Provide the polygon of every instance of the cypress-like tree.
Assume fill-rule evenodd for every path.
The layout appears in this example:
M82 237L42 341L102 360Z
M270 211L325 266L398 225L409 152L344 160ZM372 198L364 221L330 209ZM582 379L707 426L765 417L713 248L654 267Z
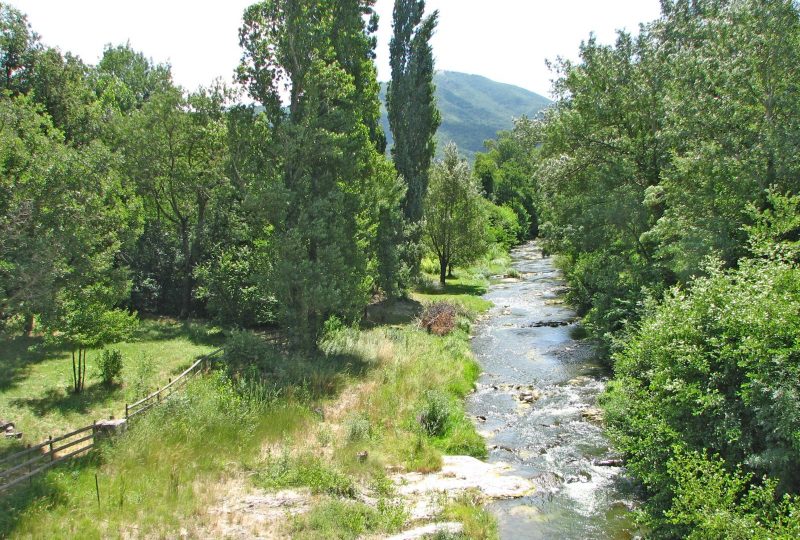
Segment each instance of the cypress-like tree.
M239 74L252 96L263 104L273 131L271 140L264 141L272 171L265 171L264 207L273 210L269 218L272 268L269 293L274 295L290 337L296 346L313 347L326 320L333 315L347 321L360 317L374 287L378 254L376 235L381 212L398 205L395 174L379 151L378 120L378 85L373 61L375 17L365 21L365 15L372 15L373 0L267 0L247 8L240 36L245 53ZM288 89L288 108L281 103L284 89Z
M394 140L392 153L397 171L405 180L407 188L403 209L408 229L406 235L409 247L406 259L413 274L418 273L420 260L421 229L419 225L423 215L423 204L429 181L429 170L435 150L435 134L440 124L440 115L435 103L434 66L433 54L430 41L438 21L438 10L424 18L425 0L395 0L393 15L393 36L390 43L391 80L387 90L387 103L388 117Z

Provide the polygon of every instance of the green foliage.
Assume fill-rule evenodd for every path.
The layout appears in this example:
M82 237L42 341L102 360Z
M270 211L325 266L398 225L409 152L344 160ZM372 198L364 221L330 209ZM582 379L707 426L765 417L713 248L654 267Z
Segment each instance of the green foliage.
M105 386L112 386L117 382L123 371L123 357L120 349L104 349L98 361L98 375Z
M391 80L386 91L386 106L388 119L394 143L391 151L397 171L404 180L407 188L403 202L403 213L406 221L410 226L407 242L413 246L421 243L421 231L418 227L423 217L423 206L428 187L431 161L434 155L436 146L434 137L442 119L435 103L434 66L433 52L430 42L438 21L438 10L424 18L425 0L395 0L393 14L393 35L390 41ZM407 263L414 275L419 273L420 258L418 252L412 248L407 251L408 258Z
M503 247L503 249L507 250L514 246L519 242L522 235L522 228L516 213L512 209L507 206L499 206L487 200L484 204L486 211L489 234L493 242Z
M273 299L264 297L264 289L259 278L267 272L259 267L263 260L256 251L248 246L240 246L223 252L211 260L195 268L194 275L198 282L198 286L195 292L196 299L206 301L206 308L215 320L223 324L231 326L239 325L249 327L266 324L275 321L275 303Z
M485 224L484 205L476 182L469 169L468 163L459 156L457 148L451 144L445 150L445 158L434 165L431 172L431 181L427 198L425 202L425 242L439 260L439 280L444 286L449 270L456 264L469 264L484 254L488 248L488 237Z
M233 331L225 342L224 362L229 373L234 376L254 374L260 376L266 375L273 370L274 362L274 353L263 338L249 331Z
M480 181L486 197L498 205L507 207L513 211L518 222L517 228L516 241L520 242L537 236L539 232L539 215L535 181L534 177L535 163L538 153L536 145L539 134L539 127L524 116L515 120L513 130L498 132L496 140L488 140L484 143L488 152L476 154L476 159L474 173Z
M271 185L263 194L264 205L277 211L267 219L271 226L274 265L268 279L276 300L281 320L296 347L314 348L325 320L332 314L349 323L360 317L375 284L378 267L384 287L394 290L395 274L390 267L397 258L374 245L376 237L386 243L396 234L395 221L385 216L392 213L401 193L391 166L380 153L378 89L372 56L374 24L362 17L372 13L370 6L354 3L342 6L319 2L302 4L276 0L259 3L246 10L241 34L244 56L238 74L253 98L265 106L265 114L274 128L274 138L263 142L262 149L274 158L274 174L264 170L261 181ZM291 87L288 108L282 108L280 91L285 76ZM384 208L383 230L377 235Z
M638 330L625 340L615 357L616 379L610 386L606 400L607 421L620 449L630 455L628 465L654 495L651 503L657 512L677 505L684 489L697 489L704 484L683 485L689 476L668 465L681 447L696 452L712 448L729 468L742 466L749 474L772 477L779 493L797 493L800 481L795 465L800 457L797 436L800 425L800 386L798 382L798 346L796 338L800 329L800 271L795 265L777 260L743 260L736 271L723 272L709 267L709 276L696 279L688 292L675 288L660 305L651 305ZM755 511L744 504L742 512ZM668 523L655 521L668 529Z
M449 398L441 392L436 390L429 390L424 393L417 416L417 419L422 430L429 436L434 437L443 435L448 425L451 415L451 404Z
M669 474L675 480L676 488L673 506L664 513L665 520L675 532L681 531L681 538L699 539L796 539L800 533L800 524L795 517L800 509L800 499L787 495L781 498L777 495L776 482L764 479L763 483L752 483L752 479L738 470L731 472L727 470L724 461L709 458L697 453L678 453L668 464Z

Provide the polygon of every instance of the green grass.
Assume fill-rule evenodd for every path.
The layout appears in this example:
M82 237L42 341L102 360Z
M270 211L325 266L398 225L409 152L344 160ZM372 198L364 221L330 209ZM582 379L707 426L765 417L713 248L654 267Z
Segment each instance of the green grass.
M480 297L487 292L492 277L510 275L513 271L510 257L498 246L493 246L485 256L474 264L468 267L458 267L454 269L454 278L448 278L444 287L439 282L438 262L431 258L424 259L422 263L423 282L412 294L412 298L420 302L425 303L440 301L448 301L459 305L467 311L475 313L481 313L491 308L491 303Z
M128 432L89 457L55 469L36 481L31 488L15 491L11 497L0 500L0 537L39 538L175 537L178 530L190 520L195 521L215 494L206 488L233 471L250 468L265 442L279 440L306 425L312 415L305 406L284 399L268 401L243 397L232 384L219 375L192 380L187 390L137 421ZM98 505L95 476L99 485L100 501Z
M123 385L110 388L103 386L95 375L100 350L90 351L87 372L87 385L83 393L77 395L71 392L72 369L70 351L44 347L41 338L17 337L4 339L0 343L0 365L5 366L0 372L0 417L15 423L18 430L24 433L23 443L39 443L50 435L56 436L112 415L118 418L124 415L124 404L132 402L148 390L166 384L167 380L187 367L198 357L215 349L221 342L201 324L150 320L143 321L133 341L109 346L121 350L124 360ZM0 442L0 452L20 443Z
M376 508L356 501L345 501L334 499L329 499L316 506L309 514L294 518L291 524L291 537L301 539L317 539L321 538L332 539L353 540L360 537L366 533L394 533L400 530L406 518L406 514L401 505L395 504L382 499L378 503Z
M229 478L249 477L254 487L271 490L309 486L317 502L309 514L286 521L281 532L296 538L349 538L400 530L407 516L386 474L388 466L423 472L439 470L444 453L486 457L485 443L464 411L464 398L471 392L480 370L470 351L469 333L471 321L491 304L477 296L485 292L491 276L506 273L509 261L496 253L472 269L457 269L458 278L443 291L420 291L413 294L422 301L449 300L462 306L457 327L443 338L426 332L413 322L360 329L345 328L328 337L315 357L287 353L271 345L233 334L242 356L257 351L256 367L228 377L222 372L194 381L186 391L133 424L127 433L88 457L55 469L0 502L0 537L45 538L57 531L61 538L146 537L175 537L181 527L200 535L220 483ZM124 386L97 400L88 390L79 407L51 406L38 417L31 398L51 388L62 389L61 403L67 401L69 357L62 351L32 352L20 341L14 344L15 373L0 393L0 408L11 402L39 433L84 424L79 409L99 418L119 409L133 390L137 362L129 363ZM127 360L143 353L162 360L152 378L164 380L216 345L203 339L206 333L177 325L145 322L136 343L119 345ZM460 521L478 538L493 538L494 522L475 497L448 505L447 518ZM418 418L433 390L441 395L437 413L444 419L434 433L426 432ZM374 507L358 500L360 492L379 502ZM96 501L95 474L99 485L100 505Z

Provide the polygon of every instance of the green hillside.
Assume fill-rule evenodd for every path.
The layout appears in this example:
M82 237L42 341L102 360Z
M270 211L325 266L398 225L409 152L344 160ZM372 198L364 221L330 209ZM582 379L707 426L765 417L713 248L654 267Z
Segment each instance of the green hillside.
M454 141L463 153L472 159L474 153L483 150L483 142L487 139L494 138L498 130L511 129L513 119L523 115L534 116L551 103L548 99L535 93L516 86L496 82L481 76L440 70L435 77L437 89L437 103L442 115L442 122L437 135L439 142L439 151L447 142ZM382 124L391 145L392 137L389 127L385 107L382 107ZM385 103L386 83L381 85L381 99Z

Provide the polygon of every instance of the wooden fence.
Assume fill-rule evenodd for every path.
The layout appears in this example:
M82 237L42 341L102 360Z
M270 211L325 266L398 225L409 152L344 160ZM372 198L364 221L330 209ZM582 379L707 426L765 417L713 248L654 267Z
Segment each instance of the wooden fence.
M21 484L27 480L31 482L35 476L65 461L86 453L94 447L99 436L108 434L107 425L95 423L57 437L49 437L46 441L13 454L0 458L0 493L6 492L11 488ZM163 387L131 405L125 404L125 420L117 422L116 426L123 425L131 418L143 413L167 399L184 386L192 376L209 366L211 362L222 354L223 349L219 349L199 359L176 378Z

